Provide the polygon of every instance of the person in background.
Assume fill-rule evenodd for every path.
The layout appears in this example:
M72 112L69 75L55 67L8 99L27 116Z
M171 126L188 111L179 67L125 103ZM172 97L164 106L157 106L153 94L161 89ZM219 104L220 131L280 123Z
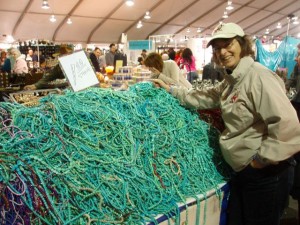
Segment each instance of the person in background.
M180 62L182 58L182 55L183 49L181 49L177 51L175 57L175 62L176 62L178 66L180 66Z
M57 79L64 79L65 77L63 72L59 64L56 64L50 71L46 72L40 80L34 84L24 86L24 90L28 90L45 89L49 88L49 82L53 81ZM70 54L73 52L73 49L64 45L60 47L58 54L60 56Z
M222 71L218 68L217 67L212 58L211 62L210 62L203 67L202 80L211 80L212 84L216 84L215 83L216 80L220 82L223 80L223 75Z
M122 66L127 66L127 56L123 51L122 49L116 49L114 58L114 62L113 66L114 64L114 68L117 62L118 61L122 61Z
M39 59L38 52L37 50L34 50L32 56L31 55L32 60L34 63L38 62L38 57Z
M110 43L109 49L110 47L109 52L108 51L105 55L106 66L114 66L114 60L115 54L117 49L115 44L113 42L111 45Z
M27 61L33 61L33 59L32 58L34 53L32 49L30 49L32 48L28 49L28 52L25 59Z
M99 61L100 70L103 74L105 71L106 63L105 59L105 55L104 55L102 50L100 48L100 52Z
M180 62L182 66L183 65L184 65L187 72L187 80L191 83L193 83L193 81L198 79L199 77L199 76L196 69L196 64L195 62L196 60L190 48L185 48L182 53L182 57Z
M175 60L176 53L174 49L175 48L169 48L168 51L168 55L170 60Z
M89 56L93 66L96 72L101 72L100 65L100 59L99 59L101 54L101 50L97 47L95 47L94 51L90 53L90 55Z
M12 73L19 74L28 73L28 67L26 62L20 51L16 48L12 48L11 50L10 48L10 53L13 57L15 61L12 71Z
M225 125L225 129L222 133L219 140L222 153L226 162L234 169L229 183L230 193L228 204L227 225L278 225L289 196L289 185L290 175L289 171L293 162L292 156L300 150L300 125L295 111L287 98L283 81L278 75L253 59L254 52L252 48L252 42L240 26L234 23L221 23L214 30L207 46L212 45L214 61L226 71L223 81L211 89L190 89L172 86L158 79L153 81L156 85L164 88L181 102L185 107L200 109L213 109L220 108Z
M1 51L1 64L0 71L2 72L11 73L11 65L10 60L7 56L7 52L5 51Z
M163 55L162 53L162 58L164 61L169 60L169 55L165 53Z
M176 63L172 60L169 60L163 61L162 56L157 53L153 52L148 54L148 55L144 61L144 65L149 68L149 69L152 73L151 78L154 79L159 79L165 82L166 83L184 87L189 88L192 86L180 73L180 70Z
M288 90L292 87L295 87L296 91L296 93L291 101L291 102L295 109L299 119L300 117L300 56L299 54L296 58L296 64L290 77L291 78L287 80L285 84L286 88L286 90Z
M138 60L138 65L144 65L144 62L142 61L144 61L142 57L140 57L142 56L138 57L137 62Z
M292 73L290 77L291 78L286 81L286 90L290 90L290 87L295 87L296 91L296 93L293 97L291 101L291 102L297 113L298 119L300 122L300 54L298 54L296 58L296 62L297 62ZM290 194L292 198L298 201L298 215L300 215L300 164L300 153L297 153L294 157L297 163L294 169L294 176L293 183ZM297 48L298 46L300 50L300 44L298 44Z
M147 50L145 49L143 49L141 55L142 59L144 60L147 56Z
M300 42L297 46L297 54L299 57L300 53Z

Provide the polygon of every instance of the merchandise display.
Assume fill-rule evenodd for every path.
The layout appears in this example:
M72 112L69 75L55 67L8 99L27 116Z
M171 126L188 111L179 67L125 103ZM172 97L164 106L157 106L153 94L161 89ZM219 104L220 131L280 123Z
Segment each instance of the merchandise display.
M223 160L218 143L219 131L200 119L196 111L190 111L180 106L179 102L164 90L155 88L151 82L142 82L130 86L128 90L118 91L109 89L91 88L77 92L66 90L61 94L50 94L39 99L38 106L28 107L21 104L4 102L0 103L1 132L0 137L0 195L0 220L7 224L102 224L143 224L152 223L157 224L156 219L157 215L165 215L177 225L180 221L180 211L177 203L187 204L187 199L214 190L220 196L219 186L228 180L229 169Z
M148 69L134 68L130 66L126 66L124 67L120 67L118 72L114 73L113 75L113 79L112 79L108 82L110 83L112 88L114 89L119 88L123 89L127 89L129 85L131 85L139 82L148 81L150 78L151 73Z
M147 70L149 69L136 68L136 69L133 75L133 79L135 83L141 82L144 81L148 81L151 77L151 71Z
M127 84L132 84L133 68L128 66L124 66L126 67L120 67L118 72L116 72L113 74L113 78L110 82L112 88L120 88L122 85Z
M48 95L49 94L59 94L61 91L58 89L41 89L43 90L24 91L23 91L12 93L9 94L12 102L21 104L25 106L37 106L39 103L39 99Z

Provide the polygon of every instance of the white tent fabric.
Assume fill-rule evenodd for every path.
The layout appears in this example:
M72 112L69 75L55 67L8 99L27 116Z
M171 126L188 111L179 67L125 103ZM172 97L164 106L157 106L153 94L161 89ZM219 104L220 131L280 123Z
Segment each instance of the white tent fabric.
M228 12L229 18L223 19L222 17L228 2L227 0L134 0L136 5L129 7L125 4L125 0L48 0L50 9L41 9L42 0L0 0L0 42L5 42L7 36L12 35L15 40L21 40L41 39L64 43L117 43L121 41L122 32L127 34L127 40L141 40L148 39L149 36L170 34L176 38L189 37L209 36L214 28L220 21L237 23L242 26L247 34L251 35L255 35L259 37L265 34L266 29L269 29L268 37L277 38L282 38L287 35L287 30L290 36L296 37L300 30L299 24L295 25L287 18L291 15L300 17L300 4L299 0L235 0L231 1L234 9ZM151 19L147 20L143 18L147 10L150 12ZM49 21L51 15L55 15L57 21L53 23ZM140 29L135 28L140 19L143 25ZM70 17L73 23L69 26L66 22ZM280 21L282 28L277 29L276 26ZM201 28L201 33L197 33L197 28ZM186 32L188 28L191 32Z

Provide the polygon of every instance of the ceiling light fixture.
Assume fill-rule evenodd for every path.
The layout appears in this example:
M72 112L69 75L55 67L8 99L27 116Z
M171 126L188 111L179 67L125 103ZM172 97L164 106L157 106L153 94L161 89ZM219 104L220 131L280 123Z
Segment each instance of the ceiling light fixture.
M55 15L51 15L49 20L53 23L57 21L56 20Z
M201 33L201 28L197 28L197 33Z
M151 18L150 13L151 12L147 11L144 17L144 19L150 19Z
M188 27L186 32L189 33L190 33L190 27L189 29Z
M139 21L137 25L137 28L140 29L143 25L141 21Z
M278 29L282 28L281 23L279 21L276 27Z
M296 16L295 15L292 19L293 22L291 22L295 25L299 24L298 17Z
M266 29L265 34L269 34L269 29Z
M298 17L297 17L293 14L289 14L287 17L288 22L287 27L287 34L286 34L288 37L290 26L291 20L293 24L297 24Z
M231 10L235 8L232 6L232 1L228 1L228 6L227 4L226 10Z
M134 1L132 0L126 0L126 5L129 6L133 6L134 5Z
M71 18L68 18L67 23L68 24L70 24L68 25L72 24L72 22Z
M223 18L226 18L224 19L228 18L228 14L227 11L224 11Z
M41 8L45 9L49 9L50 7L48 3L48 0L43 0L43 2Z

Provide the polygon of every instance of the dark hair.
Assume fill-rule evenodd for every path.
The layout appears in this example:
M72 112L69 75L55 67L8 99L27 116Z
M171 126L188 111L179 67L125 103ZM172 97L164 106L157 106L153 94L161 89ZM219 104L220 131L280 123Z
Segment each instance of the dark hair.
M185 48L182 53L182 58L189 63L192 63L192 58L193 54L190 48Z
M232 38L237 40L241 48L240 58L242 58L246 56L251 56L254 60L255 55L254 50L252 48L252 42L249 36L247 35L246 35L242 37L241 36L237 36ZM220 63L217 58L216 55L215 51L213 54L213 61L216 62L217 65L220 65ZM212 44L213 46L213 43Z
M95 47L94 51L99 50L101 49L99 47Z
M110 48L114 46L116 45L113 43L109 45L109 49Z
M143 62L143 58L142 57L138 57L138 59L137 60L139 64L142 64Z
M163 64L163 60L161 56L161 55L155 52L151 52L153 53L149 53L147 57L146 57L144 61L144 65L148 67L152 67L156 68L159 72L162 72L164 63Z

